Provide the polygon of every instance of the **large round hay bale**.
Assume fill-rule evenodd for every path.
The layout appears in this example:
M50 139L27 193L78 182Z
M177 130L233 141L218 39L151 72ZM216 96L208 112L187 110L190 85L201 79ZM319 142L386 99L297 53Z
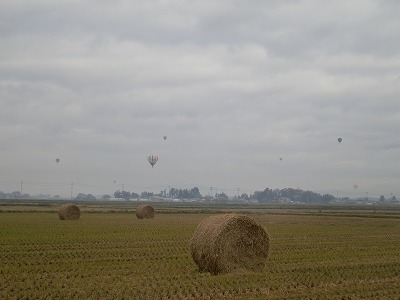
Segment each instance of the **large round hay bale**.
M80 211L79 207L73 204L64 204L66 205L62 205L59 210L59 216L60 220L75 220L80 218Z
M154 218L154 209L152 206L143 204L145 205L139 205L136 209L135 213L136 213L137 218L141 219L145 219Z
M207 271L213 274L225 273L229 273L233 271L246 271L261 272L264 270L269 252L269 236L265 229L258 223L247 216L238 214L223 214L209 217L200 222L195 231L190 244L191 254L200 271Z

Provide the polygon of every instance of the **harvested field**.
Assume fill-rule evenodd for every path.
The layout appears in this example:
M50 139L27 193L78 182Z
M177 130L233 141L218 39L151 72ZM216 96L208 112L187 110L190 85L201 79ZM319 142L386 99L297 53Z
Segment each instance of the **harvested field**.
M190 240L198 224L211 214L163 213L149 223L132 217L132 213L83 212L79 222L59 222L55 212L21 212L0 212L0 251L2 258L0 269L0 299L56 299L281 299L322 299L398 299L400 295L400 218L396 215L369 217L355 215L334 216L271 214L255 214L250 216L268 230L270 238L270 252L264 271L257 273L214 275L207 272L200 272L190 256Z

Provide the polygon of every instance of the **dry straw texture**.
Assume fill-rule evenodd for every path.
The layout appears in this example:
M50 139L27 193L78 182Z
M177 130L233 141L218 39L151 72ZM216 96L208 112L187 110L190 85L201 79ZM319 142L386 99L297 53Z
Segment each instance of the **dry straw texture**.
M59 210L59 216L60 220L75 220L80 218L80 210L78 206L71 204L64 204L66 205L62 205Z
M200 271L207 271L213 274L226 273L244 271L262 272L265 268L266 262L269 252L269 236L265 229L258 223L245 215L233 214L223 214L209 217L200 222L195 231L190 244L192 257Z
M146 218L144 219L154 218L154 209L152 206L148 205L141 205L136 208L136 214L137 218L142 219Z

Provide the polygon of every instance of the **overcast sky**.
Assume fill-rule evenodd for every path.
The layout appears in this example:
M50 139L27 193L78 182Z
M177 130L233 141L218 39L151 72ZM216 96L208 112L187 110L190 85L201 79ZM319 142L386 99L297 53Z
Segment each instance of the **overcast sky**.
M199 187L202 194L224 192L230 195L264 189L289 187L342 196L400 196L400 0L348 0L328 1L306 0L280 1L276 0L218 1L149 0L143 1L119 0L1 0L0 8L0 192L19 191L22 183L23 193L48 193L70 196L71 188L73 193L111 194L119 188L136 192L149 191L158 192L162 189ZM160 158L152 169L146 159L151 153Z

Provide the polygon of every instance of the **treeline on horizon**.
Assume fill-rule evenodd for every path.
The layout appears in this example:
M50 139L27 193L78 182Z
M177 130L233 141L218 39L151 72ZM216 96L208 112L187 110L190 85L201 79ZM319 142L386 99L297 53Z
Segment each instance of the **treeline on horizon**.
M322 195L311 191L305 191L298 188L271 189L267 188L262 191L256 191L251 194L243 193L230 198L224 192L216 193L213 196L209 195L202 196L198 187L196 187L189 189L180 189L172 188L168 191L166 190L162 190L158 193L148 192L145 191L139 194L135 192L125 191L118 190L114 192L114 198L118 198L127 200L140 198L147 199L152 196L155 196L163 198L184 199L204 199L207 201L221 201L221 202L233 200L239 201L256 201L262 203L290 202L299 203L328 203L335 198L333 195L329 194ZM11 193L5 193L0 191L0 198L8 199L27 198L31 198L31 195L27 194L21 194L18 190ZM92 194L78 193L74 199L81 200L99 200ZM105 195L101 196L101 200L111 199L112 195ZM58 196L51 197L47 195L50 198L61 198Z
M336 198L333 195L327 194L322 195L311 191L306 191L299 189L290 188L278 189L273 189L267 188L262 191L256 191L252 194L243 193L238 197L237 195L230 199L249 201L253 200L262 203L272 203L284 201L299 203L328 203ZM117 191L113 194L115 198L131 199L138 198L148 198L151 196L180 199L203 199L210 200L215 199L221 201L228 201L229 197L224 193L217 193L212 196L209 195L203 196L197 187L190 189L179 189L171 188L169 192L165 190L159 191L161 192L157 194L146 192L142 192L140 195L136 193L125 191Z

